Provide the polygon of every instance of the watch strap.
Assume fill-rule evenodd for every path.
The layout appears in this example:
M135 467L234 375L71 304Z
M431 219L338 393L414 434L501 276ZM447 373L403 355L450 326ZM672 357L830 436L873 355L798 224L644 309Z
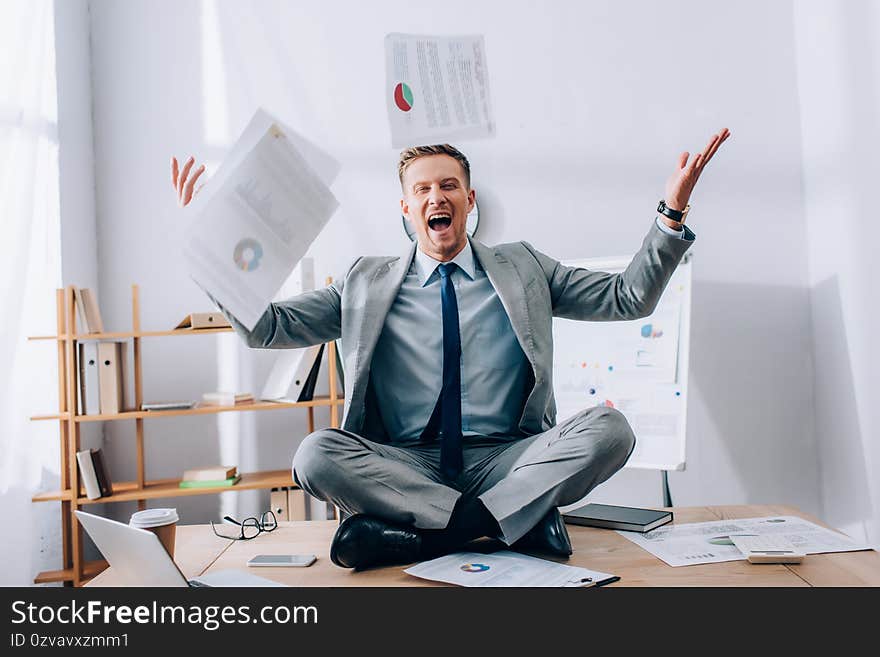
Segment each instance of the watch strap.
M686 216L690 208L689 203L682 212L670 208L665 204L665 200L661 199L658 204L657 211L672 220L678 222L682 222Z

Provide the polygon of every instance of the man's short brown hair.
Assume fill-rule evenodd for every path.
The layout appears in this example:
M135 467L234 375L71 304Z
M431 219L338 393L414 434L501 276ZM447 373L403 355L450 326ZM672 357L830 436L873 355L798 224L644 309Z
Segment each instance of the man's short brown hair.
M399 179L403 188L403 178L406 170L413 161L421 157L436 155L447 155L452 157L457 160L463 169L466 187L470 190L470 167L468 159L464 154L454 147L448 144L440 144L436 145L431 145L412 147L401 152L398 167Z

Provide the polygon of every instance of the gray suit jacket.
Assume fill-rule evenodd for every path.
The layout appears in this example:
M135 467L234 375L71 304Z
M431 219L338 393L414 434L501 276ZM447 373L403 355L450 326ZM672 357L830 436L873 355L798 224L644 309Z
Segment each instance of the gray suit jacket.
M678 263L693 241L669 236L653 224L639 251L622 274L611 274L564 266L523 241L488 247L472 239L471 246L503 304L522 349L533 369L519 427L526 436L552 429L556 422L556 408L552 383L553 346L552 339L552 317L597 321L632 320L651 314ZM342 428L380 442L389 441L378 412L370 383L370 363L386 317L412 261L416 247L413 243L402 256L362 257L355 261L343 279L319 290L304 293L285 301L272 304L250 332L225 310L228 319L251 348L302 348L341 338L341 351L346 383L346 400ZM432 330L422 326L412 330Z

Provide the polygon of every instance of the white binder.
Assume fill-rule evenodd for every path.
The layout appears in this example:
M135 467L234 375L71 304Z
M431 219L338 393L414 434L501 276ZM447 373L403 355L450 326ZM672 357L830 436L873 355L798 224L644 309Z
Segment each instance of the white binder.
M97 342L79 342L78 347L78 370L79 374L78 397L78 406L77 413L83 415L96 415L100 413L99 398L99 383Z
M100 414L115 414L126 410L128 401L126 393L127 365L127 343L123 342L97 342L100 400Z
M305 401L303 393L306 388L311 373L323 350L323 344L305 348L281 351L261 393L260 399L265 401L290 402Z

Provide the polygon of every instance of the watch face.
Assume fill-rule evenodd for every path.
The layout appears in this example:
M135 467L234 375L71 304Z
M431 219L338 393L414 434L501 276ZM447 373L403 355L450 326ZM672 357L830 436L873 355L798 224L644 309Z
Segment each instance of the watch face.
M477 203L475 200L473 209L468 215L466 223L466 231L469 237L474 237L477 231L479 224L479 208ZM405 232L411 241L416 241L417 235L410 223L405 216L402 216L402 221Z

